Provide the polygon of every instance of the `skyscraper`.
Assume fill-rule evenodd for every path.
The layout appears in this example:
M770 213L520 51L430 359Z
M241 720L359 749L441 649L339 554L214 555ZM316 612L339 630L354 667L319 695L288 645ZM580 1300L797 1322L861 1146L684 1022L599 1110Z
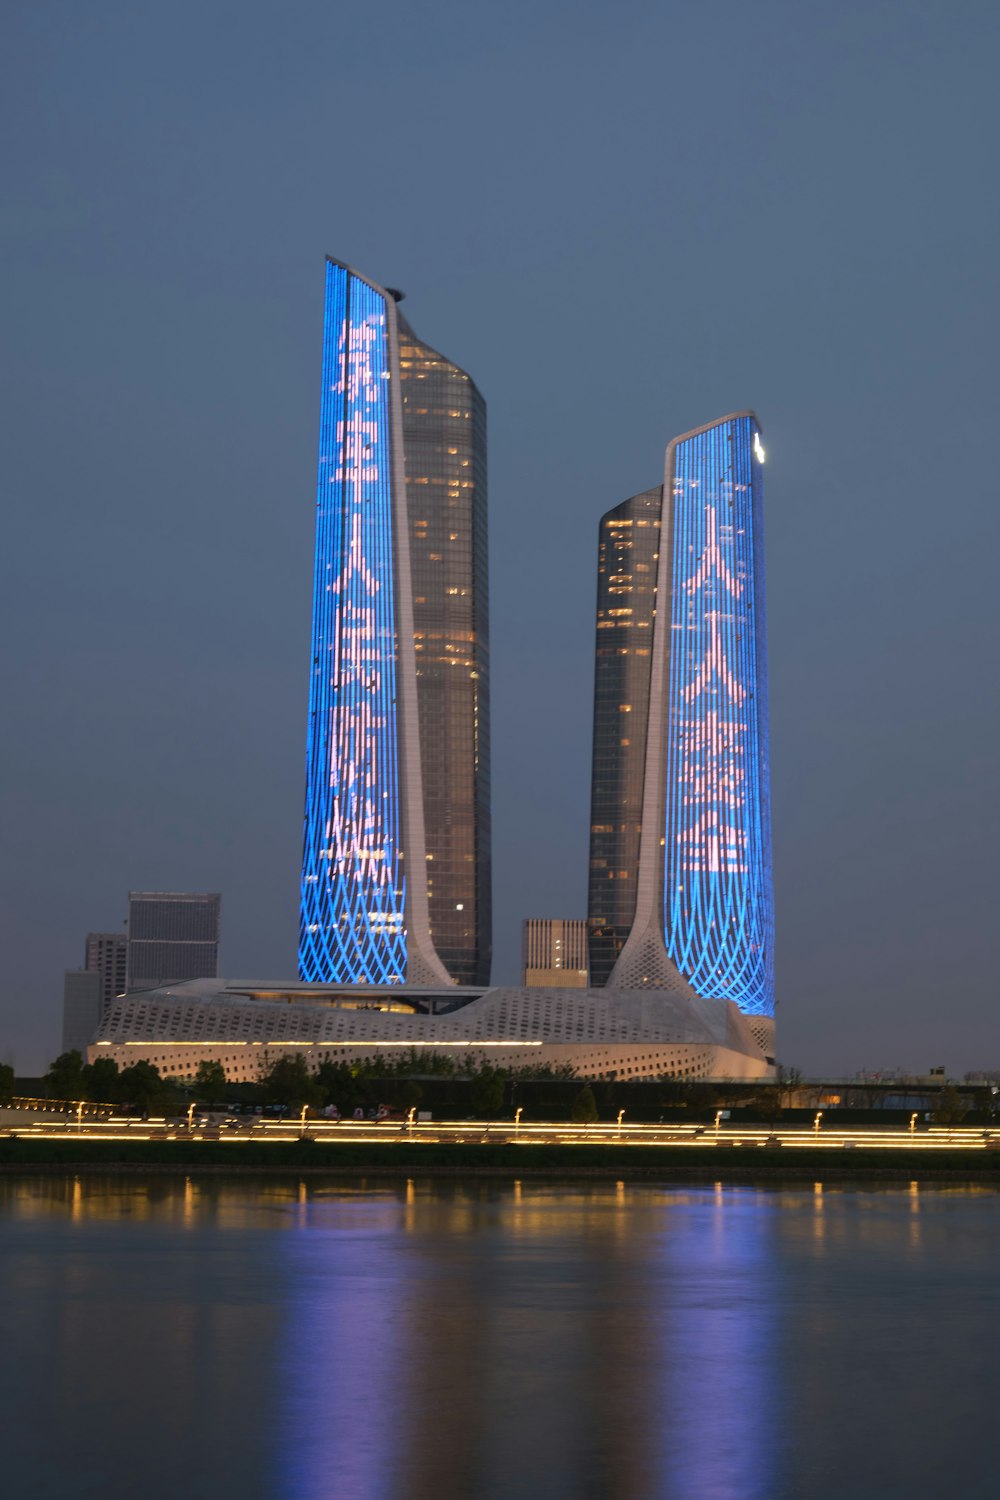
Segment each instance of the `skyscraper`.
M341 983L486 984L490 957L489 762L485 403L468 375L420 340L396 310L400 294L380 287L330 258L327 266L299 961L302 980Z
M631 928L635 911L649 699L649 682L661 517L662 485L624 501L600 520L599 540L588 917L591 984L606 985Z
M100 974L101 994L101 1013L105 1012L115 998L125 993L127 982L128 941L125 931L110 933L87 933L84 969Z
M629 499L602 519L599 568L589 920L592 981L614 987L659 989L736 1002L765 1046L773 1034L773 941L760 430L753 412L738 413L674 439L667 448L664 486Z
M127 986L129 990L152 988L160 984L217 977L221 918L221 896L216 893L128 892L128 931Z

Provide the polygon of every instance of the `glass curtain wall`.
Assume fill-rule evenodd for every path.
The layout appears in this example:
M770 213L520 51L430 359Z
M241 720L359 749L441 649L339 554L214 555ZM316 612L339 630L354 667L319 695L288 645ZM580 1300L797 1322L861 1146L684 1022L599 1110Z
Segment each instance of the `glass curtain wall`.
M591 985L604 986L631 929L635 911L644 778L656 578L659 551L662 485L630 498L604 516L600 522L598 580L588 916L588 939Z
M420 339L399 315L400 360L416 662L430 922L433 945L451 976L458 984L481 985L489 982L491 951L489 689L487 555L486 404L469 375Z

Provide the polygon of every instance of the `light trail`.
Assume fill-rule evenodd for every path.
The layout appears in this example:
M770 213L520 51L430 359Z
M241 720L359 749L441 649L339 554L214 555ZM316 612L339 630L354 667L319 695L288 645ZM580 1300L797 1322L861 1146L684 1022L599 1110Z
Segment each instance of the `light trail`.
M605 1145L623 1149L660 1146L695 1151L799 1150L924 1152L1000 1150L1000 1128L932 1126L914 1133L906 1126L848 1128L803 1126L785 1127L669 1123L621 1125L611 1121L585 1125L558 1122L468 1121L443 1122L341 1121L254 1118L215 1122L197 1121L190 1129L185 1122L120 1117L98 1120L67 1116L22 1123L0 1131L0 1138L58 1141L165 1141L177 1143L292 1143L307 1139L326 1145L560 1145L568 1148Z

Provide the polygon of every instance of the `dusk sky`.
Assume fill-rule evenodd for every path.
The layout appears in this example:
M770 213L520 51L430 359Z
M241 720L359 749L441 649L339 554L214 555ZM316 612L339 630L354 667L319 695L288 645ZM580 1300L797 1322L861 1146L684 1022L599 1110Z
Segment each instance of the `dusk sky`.
M121 926L129 888L223 892L223 974L240 978L295 974L325 253L407 293L406 316L420 336L468 369L489 403L495 981L517 982L522 917L585 916L597 530L603 511L660 480L668 439L732 410L753 406L764 425L779 1059L810 1074L893 1067L999 1068L997 426L1000 9L994 0L636 2L268 4L261 0L7 0L0 29L3 454L3 962L0 977L0 1058L33 1073L60 1051L63 969L82 964L85 933Z

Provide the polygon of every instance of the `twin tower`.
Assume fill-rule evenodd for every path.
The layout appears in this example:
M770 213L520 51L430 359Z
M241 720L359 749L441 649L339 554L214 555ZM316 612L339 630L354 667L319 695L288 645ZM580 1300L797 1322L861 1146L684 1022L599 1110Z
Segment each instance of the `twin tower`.
M488 985L491 948L489 683L485 402L468 375L417 337L398 309L401 294L379 287L343 264L327 260L299 967L303 981L429 988ZM675 439L667 446L664 483L622 502L600 525L588 929L592 985L735 1001L764 1041L773 1015L773 943L760 430L753 412L739 412Z

